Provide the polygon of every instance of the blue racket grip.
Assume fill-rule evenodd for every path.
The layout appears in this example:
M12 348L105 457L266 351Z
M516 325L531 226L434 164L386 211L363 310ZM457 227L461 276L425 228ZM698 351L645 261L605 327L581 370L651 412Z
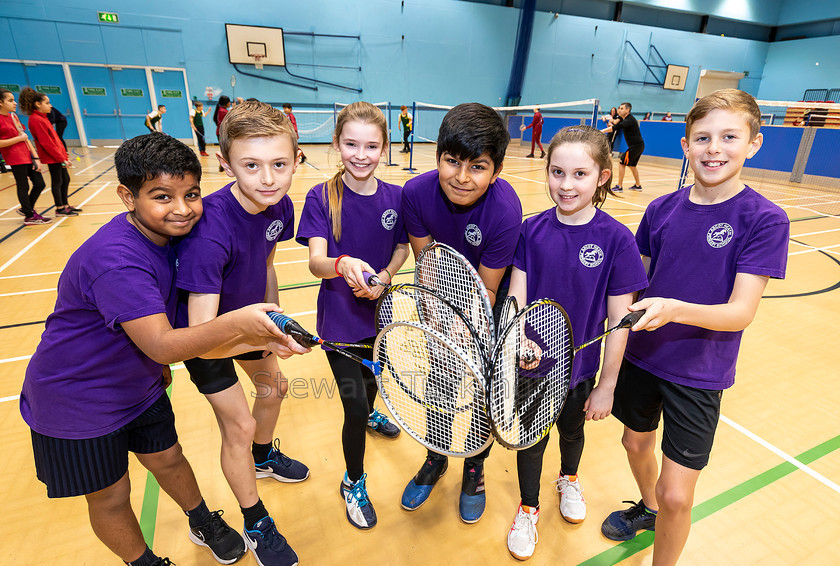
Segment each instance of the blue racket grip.
M314 336L306 331L292 318L284 314L274 311L266 313L279 328L283 333L290 336L301 345L305 347L311 347L318 344Z

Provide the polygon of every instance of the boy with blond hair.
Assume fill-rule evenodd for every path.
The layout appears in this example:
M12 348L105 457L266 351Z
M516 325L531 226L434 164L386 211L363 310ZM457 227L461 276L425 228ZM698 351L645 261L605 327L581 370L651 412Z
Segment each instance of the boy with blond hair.
M182 298L185 308L179 310L179 324L183 326L199 325L255 299L277 301L278 285L273 263L276 243L294 237L294 208L288 194L299 157L296 134L283 112L261 102L245 102L232 109L221 124L219 161L222 169L235 180L204 200L204 220L178 245L179 263L177 286L186 292ZM272 441L281 405L289 385L280 371L276 356L257 346L246 350L232 350L212 359L194 358L185 362L192 380L211 405L219 423L221 435L221 467L244 515L244 540L261 564L290 566L297 563L297 556L277 529L257 493L256 478L271 477L282 482L300 482L309 476L309 468L279 452L279 438ZM234 359L252 380L258 392L251 411L235 370Z
M701 470L707 465L719 416L723 390L732 387L742 332L752 321L769 278L785 278L789 221L783 210L741 182L740 176L745 162L759 151L762 143L759 108L752 96L737 89L724 89L701 98L688 113L682 147L695 176L695 184L654 200L648 207L635 237L651 282L631 311L646 310L629 337L615 392L613 414L625 425L622 441L642 499L627 510L612 512L602 524L602 534L613 540L631 540L640 529L655 530L653 565L675 565L689 534L695 486ZM659 472L654 451L659 418L663 414L662 464Z

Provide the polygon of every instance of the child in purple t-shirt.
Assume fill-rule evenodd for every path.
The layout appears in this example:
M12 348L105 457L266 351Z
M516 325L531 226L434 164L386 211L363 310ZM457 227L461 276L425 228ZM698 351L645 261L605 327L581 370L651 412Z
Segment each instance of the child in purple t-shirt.
M603 333L605 319L612 328L627 314L637 292L647 286L647 278L631 230L599 209L608 195L612 172L611 153L607 138L597 129L587 126L572 126L561 129L551 141L548 153L547 173L549 193L556 206L523 222L509 289L520 305L541 298L552 298L567 310L577 345ZM596 387L594 378L600 367L600 343L581 350L575 356L568 395L557 422L561 455L561 467L557 482L561 516L570 523L581 523L587 513L577 473L584 446L584 421L605 419L612 410L613 393L627 338L627 332L615 332L606 337L603 367ZM540 512L539 496L543 457L548 441L547 436L533 447L516 452L521 501L507 540L509 552L520 561L533 555L537 539L536 527Z
M659 198L649 205L635 236L651 282L642 299L630 308L647 312L633 328L616 387L614 414L625 426L622 441L643 499L629 509L612 513L602 524L602 534L613 540L631 540L639 529L655 529L654 564L675 564L688 537L695 486L702 468L707 465L719 416L722 391L733 384L741 333L752 321L769 278L784 278L790 225L785 212L741 182L740 175L746 159L750 158L761 148L760 109L751 95L734 89L724 89L704 97L693 106L687 118L682 147L695 176L695 184ZM663 413L662 464L658 477L654 449L659 417Z
M186 308L179 309L179 324L191 326L204 323L231 310L258 300L278 301L278 286L273 260L277 242L293 238L294 208L288 195L299 154L296 138L290 122L282 112L264 103L250 101L238 105L228 113L220 128L220 164L235 181L205 199L205 216L188 237L178 243L179 269L176 281ZM220 424L222 469L244 515L244 539L261 564L296 564L297 556L276 528L257 492L256 478L271 477L282 482L300 482L309 476L309 468L279 451L279 439L274 439L274 431L288 384L280 370L276 356L258 346L246 350L230 351L184 361L192 380L211 405ZM234 359L252 380L258 392L251 410L235 370Z
M450 110L442 120L437 141L437 169L410 179L403 189L402 211L415 258L424 246L434 241L448 244L464 255L477 270L488 291L491 302L497 305L497 317L507 291L507 283L502 281L511 264L518 240L522 218L522 206L511 184L499 178L510 137L500 115L492 108L476 103L465 103ZM460 518L467 523L476 523L481 517L485 509L484 464L489 448L482 453L465 461L459 505ZM447 469L448 459L444 456L428 450L425 463L404 490L401 503L405 510L415 510L427 500L435 484Z
M375 336L375 302L384 288L380 286L370 288L362 275L364 271L377 274L382 281L389 284L408 256L408 241L401 215L401 187L379 181L374 175L377 165L387 149L387 123L381 110L366 102L355 102L338 113L332 146L340 153L341 162L338 173L330 180L313 187L306 196L296 241L309 247L309 267L313 275L322 279L317 305L317 330L319 335L330 341L372 344ZM345 498L347 519L359 529L372 528L378 520L366 490L364 463L366 427L386 437L396 437L400 430L373 406L377 390L374 376L368 369L334 352L327 351L326 355L335 378L344 409L342 439L346 468L340 489ZM358 355L372 360L373 349L352 348Z
M55 312L49 317L39 345L28 366L20 398L21 415L31 428L37 477L47 485L49 498L85 495L91 524L97 537L125 562L136 565L164 564L146 545L129 501L128 452L132 451L189 517L191 541L209 547L218 561L234 562L247 551L240 536L221 519L221 512L210 512L202 498L191 467L183 455L174 426L174 415L165 389L172 380L168 364L208 352L224 344L248 341L270 347L271 341L287 341L265 313L278 307L265 304L246 307L197 327L173 330L177 298L175 286L176 257L169 238L187 235L202 215L200 191L201 166L191 148L168 136L156 132L126 141L114 154L119 185L116 191L130 212L113 218L73 253L60 277Z

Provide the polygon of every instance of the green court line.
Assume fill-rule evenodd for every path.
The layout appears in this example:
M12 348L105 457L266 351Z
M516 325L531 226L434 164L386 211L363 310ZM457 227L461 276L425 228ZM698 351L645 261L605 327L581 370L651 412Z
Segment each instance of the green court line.
M147 476L139 524L146 544L151 549L153 545L160 488L158 483L151 472L147 472ZM172 388L172 383L166 390L167 395L171 398Z
M790 462L784 462L719 494L706 501L695 506L692 510L692 523L699 521L720 510L738 501L799 469ZM644 531L633 539L626 541L583 562L578 566L612 566L653 545L654 539L654 531ZM806 465L840 448L840 434L807 451L796 457L798 461Z

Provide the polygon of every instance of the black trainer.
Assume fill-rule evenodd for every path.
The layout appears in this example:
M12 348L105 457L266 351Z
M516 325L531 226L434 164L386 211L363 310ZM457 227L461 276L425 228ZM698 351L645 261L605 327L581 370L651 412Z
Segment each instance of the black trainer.
M428 498L437 482L445 473L448 467L448 459L430 459L428 457L423 466L407 485L402 495L401 502L402 507L409 511L417 510Z
M230 528L228 524L221 518L223 511L212 511L210 515L210 520L203 525L190 528L189 539L197 545L208 547L216 560L222 564L232 564L241 558L247 551L245 543L239 533Z
M649 512L641 499L637 504L632 501L624 501L624 503L629 503L633 505L626 510L616 511L612 513L606 518L602 524L601 529L602 534L610 540L619 541L625 541L633 539L639 530L655 530L655 526L656 514Z
M367 423L368 430L375 432L387 438L396 438L400 433L400 429L394 424L382 413L375 409L369 416L368 425Z

